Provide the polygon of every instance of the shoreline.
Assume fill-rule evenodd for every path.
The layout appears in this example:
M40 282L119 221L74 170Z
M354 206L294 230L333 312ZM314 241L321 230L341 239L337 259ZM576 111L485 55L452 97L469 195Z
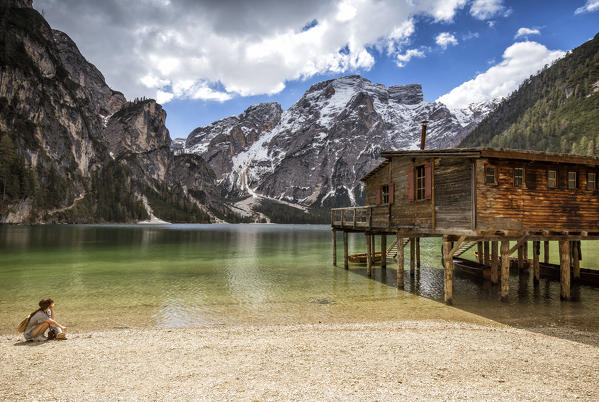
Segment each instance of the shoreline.
M405 320L384 322L284 325L244 325L162 329L117 329L93 332L69 333L68 341L52 341L36 344L24 343L19 335L0 335L0 368L5 375L0 382L0 391L6 399L39 399L42 388L46 399L203 399L394 399L401 396L416 399L548 399L599 398L599 387L591 380L596 374L595 364L599 357L598 346L506 326L492 321L482 324L436 320Z

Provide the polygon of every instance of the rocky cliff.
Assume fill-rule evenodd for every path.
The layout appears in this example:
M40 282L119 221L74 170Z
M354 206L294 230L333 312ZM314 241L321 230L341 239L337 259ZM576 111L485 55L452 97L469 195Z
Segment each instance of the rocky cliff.
M122 93L111 89L106 83L103 75L94 65L88 62L81 54L76 45L69 36L62 32L57 30L52 30L54 42L58 51L58 55L64 68L68 71L70 78L81 87L89 101L89 106L94 109L96 115L105 123L106 119L119 110L127 101Z
M185 143L183 152L201 155L212 167L226 192L237 197L248 195L260 196L307 206L326 207L356 204L362 202L364 189L359 179L379 163L379 153L384 150L415 149L419 146L422 120L429 120L427 148L443 148L456 146L492 108L490 104L474 105L465 110L451 111L443 104L423 101L422 87L418 84L386 87L358 76L348 76L315 84L295 104L284 112L276 102L252 106L241 115L224 119L192 131Z
M171 140L168 131L165 126L166 112L154 100L149 100L127 104L117 112L107 119L107 123L103 133L103 137L107 143L111 157L130 161L130 167L135 168L134 175L139 178L145 178L160 182L165 180L173 155L170 149ZM131 163L134 159L136 163Z
M275 128L279 124L283 110L278 103L264 103L249 107L244 113L215 122L208 126L195 129L189 136L185 144L186 153L201 155L210 165L220 178L233 170L231 157L247 149L259 139L262 134Z
M216 189L214 173L197 157L176 158L170 148L170 137L165 125L166 112L152 100L128 102L122 94L109 88L100 72L82 56L74 42L63 32L53 30L27 0L11 0L0 3L0 222L126 222L147 218L150 212L144 203L160 218L177 221L207 221L231 213Z

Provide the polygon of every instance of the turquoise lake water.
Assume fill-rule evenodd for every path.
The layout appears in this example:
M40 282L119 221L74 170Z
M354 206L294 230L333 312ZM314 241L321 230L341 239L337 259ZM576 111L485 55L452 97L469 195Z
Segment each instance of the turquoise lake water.
M405 271L405 292L395 289L396 261L389 259L387 271L375 266L375 278L366 278L363 265L351 265L349 271L332 265L332 240L329 226L302 225L49 225L45 226L0 226L0 321L4 333L12 332L22 317L33 310L41 297L53 297L59 321L77 331L111 328L158 326L165 328L196 325L275 324L381 321L404 319L443 319L476 322L488 319L523 328L566 327L599 333L599 289L586 286L573 286L574 301L566 302L559 301L559 282L542 279L538 286L534 286L528 273L512 275L509 301L503 304L499 299L499 289L488 282L457 273L454 283L454 307L442 304L443 284L439 239L422 239L422 268L413 276ZM595 258L599 251L583 241L583 266L597 266ZM349 252L363 252L365 247L364 234L351 234ZM338 260L342 265L342 239L338 236Z

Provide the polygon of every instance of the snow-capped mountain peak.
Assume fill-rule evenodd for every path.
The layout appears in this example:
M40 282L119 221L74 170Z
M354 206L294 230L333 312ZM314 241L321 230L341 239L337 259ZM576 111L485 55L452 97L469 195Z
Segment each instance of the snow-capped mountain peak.
M456 117L462 126L465 127L472 124L477 125L488 114L496 108L499 103L504 99L502 98L491 99L491 100L474 103L472 103L466 107L462 108L450 108L450 110Z
M440 102L424 102L422 88L419 84L389 87L374 83L358 75L351 75L314 84L295 104L285 111L276 103L266 103L252 106L239 116L230 117L196 129L187 137L184 152L201 154L215 171L226 191L236 195L253 193L289 202L326 207L359 203L364 199L363 187L359 179L380 162L379 155L382 150L417 149L420 142L421 120L429 120L426 148L445 148L455 146L491 109L492 105L472 105L467 110L452 111Z

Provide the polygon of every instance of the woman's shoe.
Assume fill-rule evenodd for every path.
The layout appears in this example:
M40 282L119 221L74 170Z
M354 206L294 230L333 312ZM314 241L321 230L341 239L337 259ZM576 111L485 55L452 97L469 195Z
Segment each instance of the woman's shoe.
M60 333L56 335L55 339L58 340L67 340L66 334L64 333Z

